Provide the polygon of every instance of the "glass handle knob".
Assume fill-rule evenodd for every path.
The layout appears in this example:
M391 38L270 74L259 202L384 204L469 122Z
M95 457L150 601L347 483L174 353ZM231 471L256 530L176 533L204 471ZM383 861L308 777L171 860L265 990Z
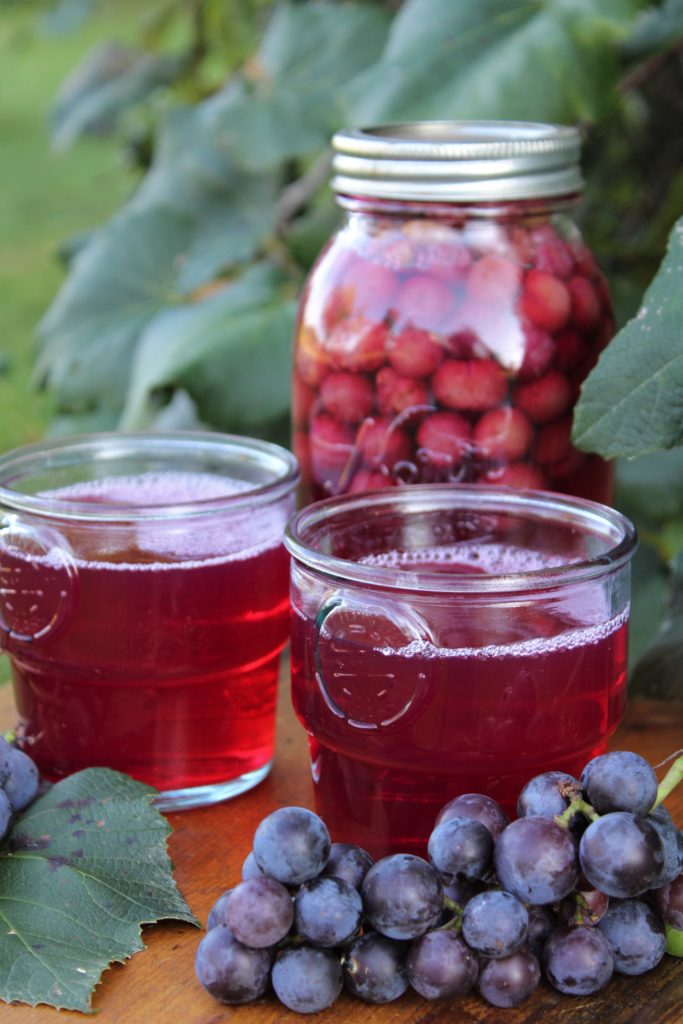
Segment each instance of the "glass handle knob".
M39 642L54 636L61 627L75 603L77 595L78 572L74 558L63 536L57 531L51 528L26 524L16 515L5 515L0 520L0 645L11 651L14 645Z

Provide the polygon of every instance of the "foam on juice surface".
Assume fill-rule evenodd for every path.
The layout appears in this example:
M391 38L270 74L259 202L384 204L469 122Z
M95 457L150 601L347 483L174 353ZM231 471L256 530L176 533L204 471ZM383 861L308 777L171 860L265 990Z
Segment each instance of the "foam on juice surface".
M229 497L253 489L253 485L246 481L210 473L165 471L144 473L137 475L108 477L75 483L61 488L40 492L40 497L66 501L120 507L140 507L147 508L160 505L186 504Z
M554 568L565 563L561 556L505 544L489 544L478 542L466 541L461 543L406 551L394 550L366 556L360 560L361 564L385 567L408 571L434 571L446 573L479 572L491 575L508 575Z
M253 557L281 543L288 511L281 502L274 505L248 507L224 512L209 510L194 516L175 518L171 509L165 518L138 518L123 526L114 527L103 521L101 528L91 522L87 528L87 553L81 550L86 531L81 529L75 552L77 562L83 560L91 566L101 564L109 569L171 569L182 563L185 568L200 562L242 560ZM145 509L162 517L166 507L214 501L249 492L255 487L247 481L210 473L165 471L90 480L39 493L41 497L82 504L99 505L108 509ZM115 556L126 546L137 549L152 557L121 559ZM127 531L130 538L127 545L122 535Z
M452 646L433 643L427 639L413 639L399 650L403 657L468 657L487 658L505 656L525 657L596 643L615 631L628 621L630 606L613 618L609 616L607 596L597 580L582 587L578 596L571 586L553 595L552 608L553 615L566 615L566 625L553 636L532 637L500 643L485 643L485 636L481 646ZM361 564L407 571L421 571L456 574L511 575L556 568L566 564L566 559L559 555L505 544L465 541L461 543L407 551L393 550L361 558ZM378 648L383 654L396 654L396 648L388 646ZM448 595L444 593L443 609L446 620ZM515 608L510 608L506 614L515 615Z

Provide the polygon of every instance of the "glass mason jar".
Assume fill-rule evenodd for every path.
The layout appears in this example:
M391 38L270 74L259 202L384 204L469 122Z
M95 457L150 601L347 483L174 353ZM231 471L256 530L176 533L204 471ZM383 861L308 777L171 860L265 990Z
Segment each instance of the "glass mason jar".
M334 190L346 214L344 223L319 256L303 291L297 330L293 380L293 443L302 471L304 500L401 484L455 481L549 489L609 503L612 495L611 467L599 457L578 451L571 443L572 412L582 383L613 333L612 307L606 283L571 216L581 189L579 133L572 127L514 122L428 122L340 132L334 138Z

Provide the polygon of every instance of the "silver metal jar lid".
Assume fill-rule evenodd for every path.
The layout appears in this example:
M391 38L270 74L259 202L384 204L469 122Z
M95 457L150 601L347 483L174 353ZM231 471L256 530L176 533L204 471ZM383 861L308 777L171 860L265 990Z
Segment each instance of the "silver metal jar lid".
M502 201L571 194L581 190L583 183L579 163L581 140L577 128L561 125L507 121L431 121L398 124L336 132L332 142L334 152L332 188L338 193L389 199L425 201Z

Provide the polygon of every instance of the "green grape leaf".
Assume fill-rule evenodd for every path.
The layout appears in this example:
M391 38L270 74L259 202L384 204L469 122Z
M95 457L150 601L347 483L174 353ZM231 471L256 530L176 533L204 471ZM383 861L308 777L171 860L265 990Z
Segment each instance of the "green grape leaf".
M159 310L180 300L177 281L183 255L191 241L191 226L188 218L169 208L138 210L128 207L83 246L74 259L69 277L38 329L41 348L36 367L36 383L52 388L62 409L71 413L87 412L95 406L121 409L128 387L132 354L142 330Z
M674 700L683 700L683 683L681 679L680 667L683 656L683 554L679 554L672 562L668 606L663 620L649 647L637 662L629 686L629 693L655 698Z
M246 168L254 169L307 153L326 144L332 131L343 123L344 113L339 102L339 89L351 77L377 59L382 51L390 21L389 13L380 7L356 3L335 4L321 0L303 5L287 1L278 5L266 30L249 77L249 91L244 101L225 111L222 129L235 134L240 144L235 149L235 160Z
M345 92L352 122L368 124L387 119L480 118L565 121L596 118L614 102L614 87L618 79L618 49L641 5L637 0L479 0L475 3L445 3L441 0L406 0L395 16L384 53L376 64L350 82Z
M629 460L619 460L617 464L617 506L629 516L650 527L659 527L674 519L683 520L683 447L653 452L640 458ZM653 495L658 499L653 503Z
M197 923L175 885L166 848L170 825L150 804L155 791L123 774L102 768L86 769L56 784L20 817L0 849L0 999L89 1012L94 988L111 962L123 962L143 947L140 925L166 919Z
M240 103L243 94L239 83L234 83L219 93L193 107L175 109L163 120L152 166L131 203L132 208L140 211L171 210L187 218L190 226L188 244L178 265L178 286L188 292L210 281L224 269L251 258L275 224L278 178L271 169L259 169L249 174L236 164L232 152L237 139L223 124L225 111Z
M669 584L666 567L653 547L644 542L639 545L631 564L631 606L628 644L629 670L633 671L638 662L651 646L661 627L667 613L668 588Z
M582 449L598 453L607 458L618 456L633 458L661 449L669 449L683 443L683 299L683 217L671 232L667 255L644 297L639 313L613 338L584 384L574 418L574 443Z
M50 119L53 145L62 151L86 134L102 135L113 131L118 117L123 111L147 98L155 90L171 83L178 75L184 65L183 58L167 54L153 55L114 43L104 43L93 50L62 84L53 103Z
M636 20L631 33L625 43L625 53L634 56L648 54L653 51L673 44L683 36L683 0L664 0L663 4L659 6L648 4L646 8Z
M296 310L295 300L282 293L283 276L272 264L256 264L240 278L203 300L160 313L145 330L134 360L131 388L121 422L124 429L141 429L158 420L160 403L168 401L169 392L181 387L192 400L203 419L219 429L270 436L278 435L289 410L290 353Z
M56 35L62 35L77 30L93 14L96 4L96 0L57 0L52 6L41 14L40 21L41 26L46 33Z

